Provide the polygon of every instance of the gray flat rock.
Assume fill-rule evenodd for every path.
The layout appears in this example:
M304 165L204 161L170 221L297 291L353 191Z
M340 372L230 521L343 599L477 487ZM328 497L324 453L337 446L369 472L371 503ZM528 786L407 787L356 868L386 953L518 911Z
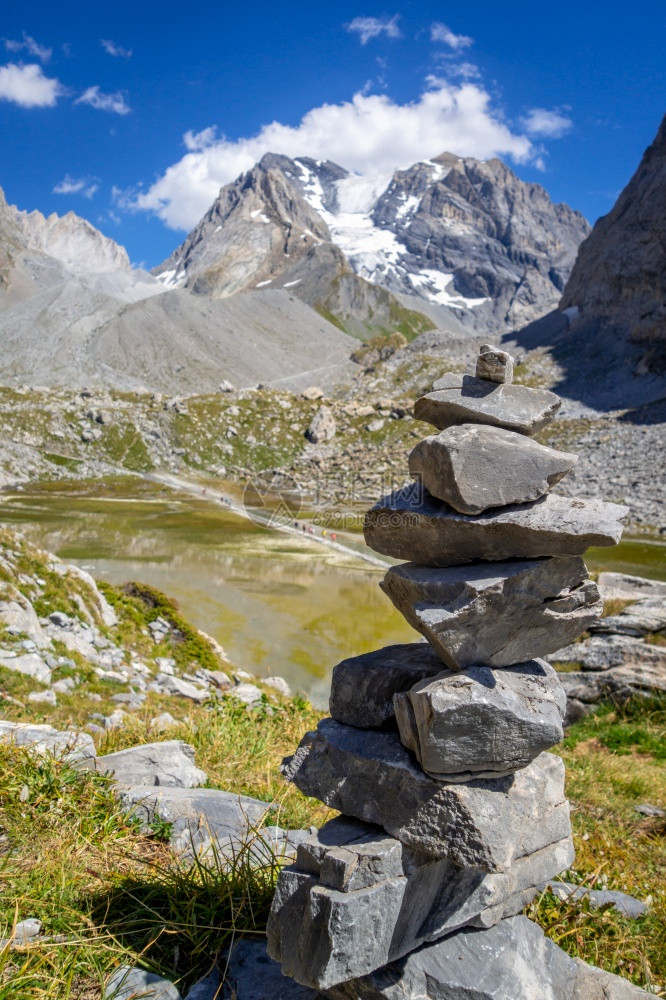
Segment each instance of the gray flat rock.
M569 643L599 618L603 610L596 586L587 576L586 565L580 557L571 557L484 563L446 568L437 568L409 563L390 567L380 586L411 625L425 636L446 666L454 670L477 664L503 667L545 655L561 647L564 636Z
M626 697L635 694L649 694L653 692L666 691L666 671L661 667L648 664L630 664L601 672L583 671L560 673L559 676L568 699L576 700L584 704L591 704L615 696Z
M560 741L563 735L562 723L566 709L566 695L554 670L543 659L533 661L496 671L484 666L470 666L462 674L446 670L434 678L421 681L408 691L395 695L395 712L403 745L413 752L426 773L439 780L458 780L479 777L498 777L527 766L534 758Z
M112 776L118 784L126 786L168 786L188 788L204 785L207 780L207 774L195 766L194 760L195 752L192 746L180 740L172 740L140 745L96 758L95 766L98 771Z
M434 649L426 642L391 645L375 651L346 659L335 666L332 675L329 708L331 716L339 722L362 728L374 728L383 726L394 718L393 696L396 692L407 690L425 677L432 677L441 671L442 663Z
M23 674L43 684L51 684L52 672L40 655L36 653L24 653L26 654L11 657L0 654L0 666L8 670Z
M609 546L617 543L621 535L621 519L627 515L627 508L602 501L576 499L550 494L530 504L514 505L474 517L461 514L443 502L429 496L418 484L414 483L381 499L365 516L364 533L367 544L376 551L395 558L432 566L449 566L481 560L499 561L515 558L580 555L590 546Z
M666 648L647 643L633 637L620 635L595 635L588 639L563 647L547 656L548 661L556 663L579 663L584 670L603 671L626 665L650 665L666 672Z
M395 733L356 729L325 718L315 731L306 733L293 756L284 759L281 772L306 795L313 796L346 815L377 825L413 849L435 857L446 857L463 867L478 867L490 872L506 870L513 861L570 835L569 812L563 789L564 766L558 757L543 753L527 767L507 777L460 783L444 783L431 778L420 769Z
M560 397L546 390L511 384L500 384L458 373L448 373L433 384L433 391L417 400L414 409L415 417L443 430L451 426L469 423L487 424L529 435L535 434L553 419L561 405Z
M155 679L155 682L164 693L176 696L184 697L195 702L200 703L208 699L211 696L208 690L180 677L162 673L159 673Z
M537 500L565 476L577 460L577 456L546 447L523 435L497 427L474 424L452 426L436 435L428 436L415 447L409 457L409 470L412 477L421 482L433 497L443 500L462 513L473 515L492 508Z
M638 600L644 598L660 598L666 601L666 581L659 581L632 575L608 571L600 573L597 581L602 598L606 600L615 598L629 600Z
M266 940L241 939L235 942L227 960L225 980L223 990L214 1000L324 1000L320 993L298 984L284 975L278 963L268 956Z
M208 844L212 838L225 844L230 838L242 841L263 822L265 816L272 808L270 804L245 796L213 789L200 788L162 787L138 786L120 789L119 798L121 805L137 818L146 830L156 818L172 824L171 846L179 854Z
M9 743L26 748L39 755L50 754L71 763L76 763L78 767L93 768L96 754L96 749L92 738L89 734L65 730L59 731L48 725L4 721L0 721L0 743Z
M540 886L539 889L548 888L559 900L587 900L593 910L607 906L612 907L625 916L636 919L644 915L648 910L648 906L640 900L628 894L614 890L596 890L566 882L553 881L544 886Z
M158 1000L181 1000L181 995L177 987L170 981L162 977L131 966L121 966L111 975L102 992L102 1000Z
M485 930L465 929L433 944L425 945L405 958L377 970L370 975L338 985L327 994L330 1000L636 1000L651 995L620 978L570 957L543 933L542 929L523 916L512 916Z
M489 927L507 915L516 913L536 895L535 880L541 870L561 870L571 864L574 853L571 837L515 862L505 874L488 874L474 868L461 868L446 859L432 860L413 851L375 827L360 825L366 829L345 832L337 825L333 836L325 828L313 837L315 853L308 851L309 841L300 847L297 864L281 871L267 928L270 955L282 963L283 972L307 986L325 989L355 977L365 975L421 946L469 924ZM321 840L338 840L322 852ZM299 865L305 856L307 871Z
M596 633L617 634L641 637L649 633L656 633L666 629L666 598L645 598L630 605L622 610L617 614L601 619L592 626L590 630Z

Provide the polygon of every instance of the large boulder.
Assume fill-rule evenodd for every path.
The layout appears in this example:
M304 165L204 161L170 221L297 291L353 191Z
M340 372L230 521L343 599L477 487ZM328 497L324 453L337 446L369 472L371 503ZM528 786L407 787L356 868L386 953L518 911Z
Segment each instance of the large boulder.
M308 796L314 796L348 816L381 826L390 834L416 850L434 857L446 857L462 867L478 867L489 872L504 871L517 859L569 836L569 810L563 790L564 768L560 758L544 752L527 767L507 777L455 783L437 781L424 773L393 732L361 730L324 718L315 731L306 733L295 753L283 761L282 774Z
M535 924L522 915L503 920L488 930L465 929L433 944L425 945L402 960L390 964L359 980L352 980L334 987L327 996L332 1000L637 1000L650 994L620 978L569 956Z
M116 783L125 786L170 786L188 788L204 785L207 780L207 774L195 766L194 760L195 752L192 746L180 740L172 740L135 746L113 753L97 757L95 765L98 771L112 776Z
M312 419L305 433L306 438L312 443L316 444L328 441L334 437L336 432L336 421L332 410L327 406L321 406Z
M482 777L498 777L527 766L534 758L560 741L563 735L562 724L566 709L566 695L554 670L544 660L535 660L497 671L483 666L471 666L463 673L444 671L436 677L419 682L407 692L395 695L395 710L402 743L414 753L425 772L440 780L464 780Z
M437 435L428 436L415 447L409 457L409 471L413 478L421 482L431 495L448 503L459 512L472 515L481 513L489 508L538 500L571 469L577 460L577 456L546 447L523 435L497 427L469 424L451 427Z
M416 418L427 422L442 430L455 425L470 423L487 424L533 436L553 419L562 403L557 395L546 390L511 384L500 384L458 373L447 373L433 384L433 391L417 400L414 407L414 414Z
M333 668L329 706L331 716L339 722L362 728L381 727L394 718L393 696L397 692L407 690L424 678L433 676L441 672L442 664L436 652L428 643L419 642L393 645L343 660Z
M587 576L586 565L579 556L476 564L462 567L436 568L409 563L390 567L380 586L412 626L424 635L447 667L456 670L475 664L503 667L545 655L572 641L600 617L602 606L596 586Z
M419 484L414 483L383 498L366 513L364 527L365 540L370 547L383 554L429 566L450 566L481 560L499 561L515 558L580 555L590 546L607 546L617 544L621 535L621 521L628 511L622 506L597 500L582 500L550 494L530 504L514 505L474 517L461 514L443 502L431 497Z
M515 862L505 874L486 874L475 868L461 868L446 859L434 860L414 852L378 828L335 819L299 846L296 864L281 871L267 928L270 955L282 963L283 972L305 985L323 989L358 976L365 975L415 949L426 941L433 941L466 925L490 927L506 915L517 913L535 894L538 872L545 870L559 871L571 864L574 852L571 837Z

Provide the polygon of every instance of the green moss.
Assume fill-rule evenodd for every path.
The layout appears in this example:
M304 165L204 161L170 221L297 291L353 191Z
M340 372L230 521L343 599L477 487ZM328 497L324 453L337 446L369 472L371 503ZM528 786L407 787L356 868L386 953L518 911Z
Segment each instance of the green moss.
M44 452L43 455L46 460L57 466L65 468L73 472L76 472L82 463L81 459L71 457L55 453Z
M342 321L332 312L323 305L316 305L314 308L317 313L323 318L343 332L349 333L350 332Z
M193 662L198 666L211 670L218 670L220 666L218 659L209 641L181 615L176 602L151 585L131 581L119 589L105 582L100 584L100 589L121 619L120 631L127 633L128 621L135 627L129 631L135 639L137 630L148 627L150 623L161 617L170 623L174 631L160 647L154 647L156 654L171 655L180 667L190 667Z
M104 431L101 439L96 443L96 447L115 463L131 471L149 471L154 467L145 443L139 431L131 424L117 423L107 427Z

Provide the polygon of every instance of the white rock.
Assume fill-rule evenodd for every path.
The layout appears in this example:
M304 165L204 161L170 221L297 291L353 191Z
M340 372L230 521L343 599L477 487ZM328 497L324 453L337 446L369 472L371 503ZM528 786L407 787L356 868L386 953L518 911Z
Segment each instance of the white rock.
M52 690L47 690L45 691L38 691L32 692L28 695L27 700L34 703L46 703L54 707L57 705L56 693Z
M42 658L37 653L28 653L20 656L10 657L0 656L0 666L4 667L9 670L24 674L44 684L51 684L51 671Z

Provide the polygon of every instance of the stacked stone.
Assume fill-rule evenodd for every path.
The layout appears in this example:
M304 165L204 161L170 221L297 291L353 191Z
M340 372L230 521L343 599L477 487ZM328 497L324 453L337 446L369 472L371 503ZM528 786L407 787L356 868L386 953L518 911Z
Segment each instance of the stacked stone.
M484 345L473 377L448 373L415 405L415 415L439 429L415 447L408 462L415 483L381 500L366 514L365 539L376 551L409 562L389 568L381 587L426 642L393 646L343 661L333 671L329 718L304 737L294 755L283 761L282 772L302 790L343 813L299 846L296 863L281 872L268 926L269 952L297 982L336 997L475 997L478 993L427 988L428 975L395 971L399 960L418 949L419 969L449 963L446 939L475 929L465 948L489 959L497 933L488 930L504 920L499 940L522 934L524 948L531 933L510 922L543 884L571 865L574 856L562 759L548 752L562 737L566 698L555 671L541 658L571 641L601 614L602 605L581 556L589 545L612 545L620 539L621 506L552 495L548 490L570 470L577 457L538 444L531 436L553 419L561 402L552 392L512 384L512 359L506 353ZM397 975L405 988L391 993Z

